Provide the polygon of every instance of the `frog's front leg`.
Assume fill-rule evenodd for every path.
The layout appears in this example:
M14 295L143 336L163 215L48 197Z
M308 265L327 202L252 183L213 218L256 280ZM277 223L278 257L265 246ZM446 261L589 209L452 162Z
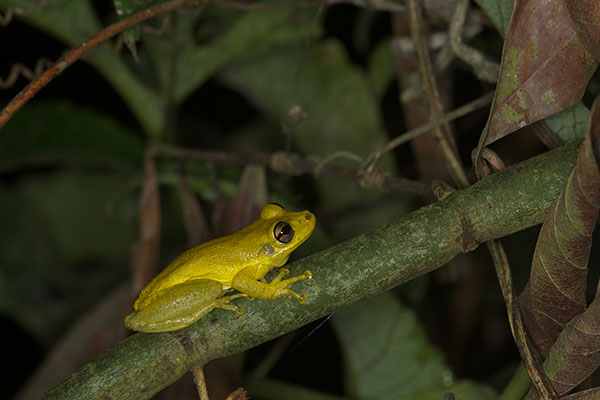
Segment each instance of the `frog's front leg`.
M271 300L285 296L292 296L298 299L300 303L304 303L307 298L305 294L298 294L287 287L291 284L302 280L308 280L312 279L312 272L306 271L301 275L289 279L283 280L281 279L290 272L287 268L282 268L277 276L269 283L261 282L254 278L255 274L255 268L245 268L234 276L232 283L232 287L242 293L247 295L252 298L257 298L263 300Z
M212 280L204 279L186 282L172 287L162 292L146 305L134 311L125 318L125 325L130 329L145 332L163 332L177 330L190 325L195 322L215 308L222 308L242 313L243 309L230 301L236 298L247 296L242 294L220 297L223 292L223 284Z

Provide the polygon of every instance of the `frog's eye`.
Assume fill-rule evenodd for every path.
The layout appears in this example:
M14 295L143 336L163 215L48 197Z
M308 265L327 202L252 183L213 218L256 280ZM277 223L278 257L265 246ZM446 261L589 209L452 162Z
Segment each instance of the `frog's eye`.
M292 227L287 222L279 221L275 226L273 233L275 238L278 242L282 244L286 244L290 243L294 236L294 231Z

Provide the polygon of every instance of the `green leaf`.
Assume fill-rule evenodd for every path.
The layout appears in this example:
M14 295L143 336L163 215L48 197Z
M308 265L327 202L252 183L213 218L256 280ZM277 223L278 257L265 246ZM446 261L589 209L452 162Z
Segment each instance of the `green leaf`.
M507 32L508 26L514 6L515 0L474 0L492 21L500 33L504 36Z
M170 24L170 29L162 36L148 36L145 41L150 56L159 73L161 85L171 93L175 102L181 102L189 95L227 63L254 55L274 46L290 43L297 43L304 39L314 11L308 10L257 10L241 13L237 10L209 7L199 19L188 16L173 16L178 22Z
M101 29L101 25L90 4L89 0L56 0L49 3L39 3L28 0L0 0L0 7L4 8L11 7L16 9L16 16L23 19L27 22L32 24L62 41L66 44L72 46L77 46Z
M377 97L382 97L386 90L396 77L396 67L393 53L392 52L392 45L390 40L384 40L376 46L369 56L368 71L372 89Z
M573 106L545 119L544 121L548 126L563 142L567 143L581 139L585 136L585 131L588 118L590 111L581 101Z
M252 379L244 382L244 388L251 394L253 398L264 400L300 399L321 400L349 400L348 398L334 395L322 392L309 388L287 382L284 382L271 379Z
M16 114L0 135L0 171L15 170L25 167L61 163L86 163L132 170L138 170L142 161L143 144L140 138L102 113L81 107L65 101L52 100L29 105Z
M537 346L543 355L547 354L551 346L565 326L571 319L585 310L587 301L585 296L587 267L592 241L592 236L600 210L600 174L594 151L597 147L600 130L600 108L597 101L593 108L588 125L585 139L580 149L576 164L566 185L551 208L541 228L533 259L529 283L523 294L522 301L525 305L524 314L526 325Z
M238 64L227 70L224 76L228 82L247 96L253 103L278 122L286 118L291 106L299 102L304 105L307 117L296 126L298 133L296 139L297 145L304 153L325 156L335 151L346 150L365 156L379 146L385 143L385 136L379 125L379 116L365 75L357 68L352 65L339 42L331 40L319 46L313 46L305 58L303 49L299 46L281 48L266 54L258 54L254 59L244 63ZM296 74L300 65L302 69L297 83ZM297 84L298 96L294 96Z
M0 232L0 293L0 313L20 320L28 310L33 309L32 300L35 296L36 282L43 280L48 271L49 263L48 254L36 239L36 231L27 217L23 201L6 186L0 186L0 221L2 221L2 228Z
M358 303L337 312L331 320L341 345L345 364L347 390L356 399L439 399L445 392L453 392L460 398L492 399L496 397L493 390L485 386L464 382L457 384L452 373L443 361L442 355L428 340L423 329L412 312L406 308L389 293L385 293Z
M126 178L106 173L79 173L57 172L30 175L10 186L0 186L0 218L3 228L0 233L0 313L14 320L43 343L53 338L87 305L124 275L123 263L127 258L135 231L134 219L136 202L132 197L118 204L110 216L105 211L105 202Z
M107 204L129 181L129 177L103 172L78 172L60 171L55 173L31 176L22 180L19 186L21 195L35 217L38 228L54 251L64 262L80 262L92 259L96 262L111 256L123 256L128 254L130 246L135 237L136 227L134 221L136 213L136 203L132 197L121 203L110 215L107 210Z

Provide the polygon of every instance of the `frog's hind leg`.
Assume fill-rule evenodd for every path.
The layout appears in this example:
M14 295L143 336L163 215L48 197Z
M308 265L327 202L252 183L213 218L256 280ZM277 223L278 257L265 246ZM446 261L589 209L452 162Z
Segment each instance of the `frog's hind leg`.
M292 284L299 281L312 279L312 272L306 271L301 275L284 280L282 278L290 272L287 268L282 268L277 276L269 283L261 282L255 279L255 271L250 268L246 268L235 275L232 281L232 287L237 290L247 295L251 298L257 298L263 300L271 300L286 296L293 296L302 304L306 302L307 298L306 294L299 294L288 288Z
M243 313L243 308L234 304L231 300L245 295L241 294L219 297L223 292L223 286L218 282L210 280L196 280L183 283L164 291L146 306L135 311L126 317L125 324L129 329L145 332L163 332L177 330L190 325L198 320L215 308L222 308Z

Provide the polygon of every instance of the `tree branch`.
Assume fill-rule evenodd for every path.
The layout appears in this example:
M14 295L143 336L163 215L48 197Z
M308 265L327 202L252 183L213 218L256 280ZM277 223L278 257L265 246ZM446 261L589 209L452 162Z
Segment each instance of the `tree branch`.
M214 311L194 325L180 331L157 334L135 334L102 355L46 394L42 399L92 399L109 398L146 399L176 380L193 366L248 349L357 301L389 289L440 267L462 252L471 251L480 243L507 235L542 222L548 209L566 182L577 155L578 143L574 143L533 158L486 178L466 189L452 193L440 202L422 208L398 220L293 263L293 275L310 268L314 275L313 281L295 284L294 289L309 296L307 303L302 305L290 298L271 302L241 300L247 312L240 316L225 310Z

